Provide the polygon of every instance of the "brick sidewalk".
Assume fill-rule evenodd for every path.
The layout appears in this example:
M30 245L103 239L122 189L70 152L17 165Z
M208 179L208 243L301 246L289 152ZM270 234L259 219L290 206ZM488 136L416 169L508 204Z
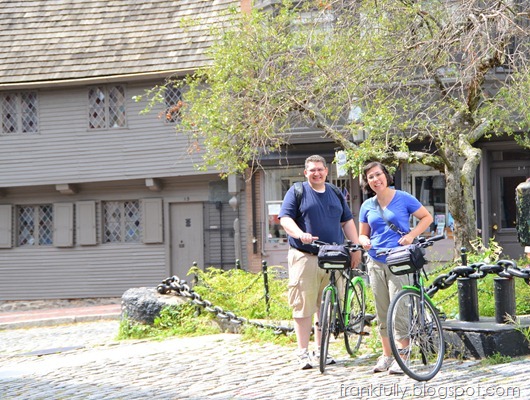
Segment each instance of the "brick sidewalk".
M50 308L22 311L15 311L0 313L0 330L44 326L58 325L68 323L95 321L105 319L119 319L121 315L121 304L107 304L105 305L96 305L80 307L72 307Z

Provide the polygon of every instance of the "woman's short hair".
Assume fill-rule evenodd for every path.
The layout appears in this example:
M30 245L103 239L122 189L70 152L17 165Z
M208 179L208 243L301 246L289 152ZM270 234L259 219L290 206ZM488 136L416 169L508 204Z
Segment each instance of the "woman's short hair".
M362 176L362 188L364 192L370 195L375 195L375 193L370 187L368 183L367 175L368 171L375 167L380 167L386 177L388 186L392 186L394 182L393 178L388 171L385 165L377 161L373 161L365 165L363 169Z

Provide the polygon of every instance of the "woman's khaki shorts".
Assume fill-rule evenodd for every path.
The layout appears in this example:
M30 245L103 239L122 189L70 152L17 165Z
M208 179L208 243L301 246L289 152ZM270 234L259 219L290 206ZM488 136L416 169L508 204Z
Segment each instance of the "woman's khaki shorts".
M388 337L387 326L387 316L390 303L397 293L402 289L403 285L410 285L410 275L405 275L397 276L391 273L389 269L385 264L377 262L369 257L367 263L371 287L375 301L376 312L378 324L378 328L381 336ZM396 321L401 325L406 326L406 313L401 321Z
M288 253L288 270L289 274L288 293L289 304L293 310L293 318L300 318L311 317L319 310L322 296L322 291L329 282L329 276L326 271L318 267L318 259L316 255L305 253L291 247Z

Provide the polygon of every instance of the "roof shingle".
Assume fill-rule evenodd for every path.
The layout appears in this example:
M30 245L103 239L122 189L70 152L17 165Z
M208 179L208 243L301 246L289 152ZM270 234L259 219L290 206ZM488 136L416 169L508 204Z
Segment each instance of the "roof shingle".
M177 70L188 71L206 65L209 59L206 51L212 39L210 30L213 25L229 21L229 17L222 13L232 7L239 7L239 1L229 0L135 0L123 1L51 0L22 1L2 0L0 4L0 87L12 84L49 81L73 80L118 75L134 75Z

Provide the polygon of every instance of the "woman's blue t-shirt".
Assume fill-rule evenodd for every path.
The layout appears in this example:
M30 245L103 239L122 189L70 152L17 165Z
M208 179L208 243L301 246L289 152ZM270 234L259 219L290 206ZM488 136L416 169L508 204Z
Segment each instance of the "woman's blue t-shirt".
M382 263L386 263L386 256L376 256L376 252L400 246L398 242L401 235L390 228L381 215L380 208L376 207L375 196L364 201L361 206L359 220L362 223L367 223L370 227L370 240L373 247L367 252L371 258ZM383 211L385 217L389 222L393 224L401 231L406 233L410 231L410 216L419 209L422 205L415 197L406 192L396 189L393 199Z

